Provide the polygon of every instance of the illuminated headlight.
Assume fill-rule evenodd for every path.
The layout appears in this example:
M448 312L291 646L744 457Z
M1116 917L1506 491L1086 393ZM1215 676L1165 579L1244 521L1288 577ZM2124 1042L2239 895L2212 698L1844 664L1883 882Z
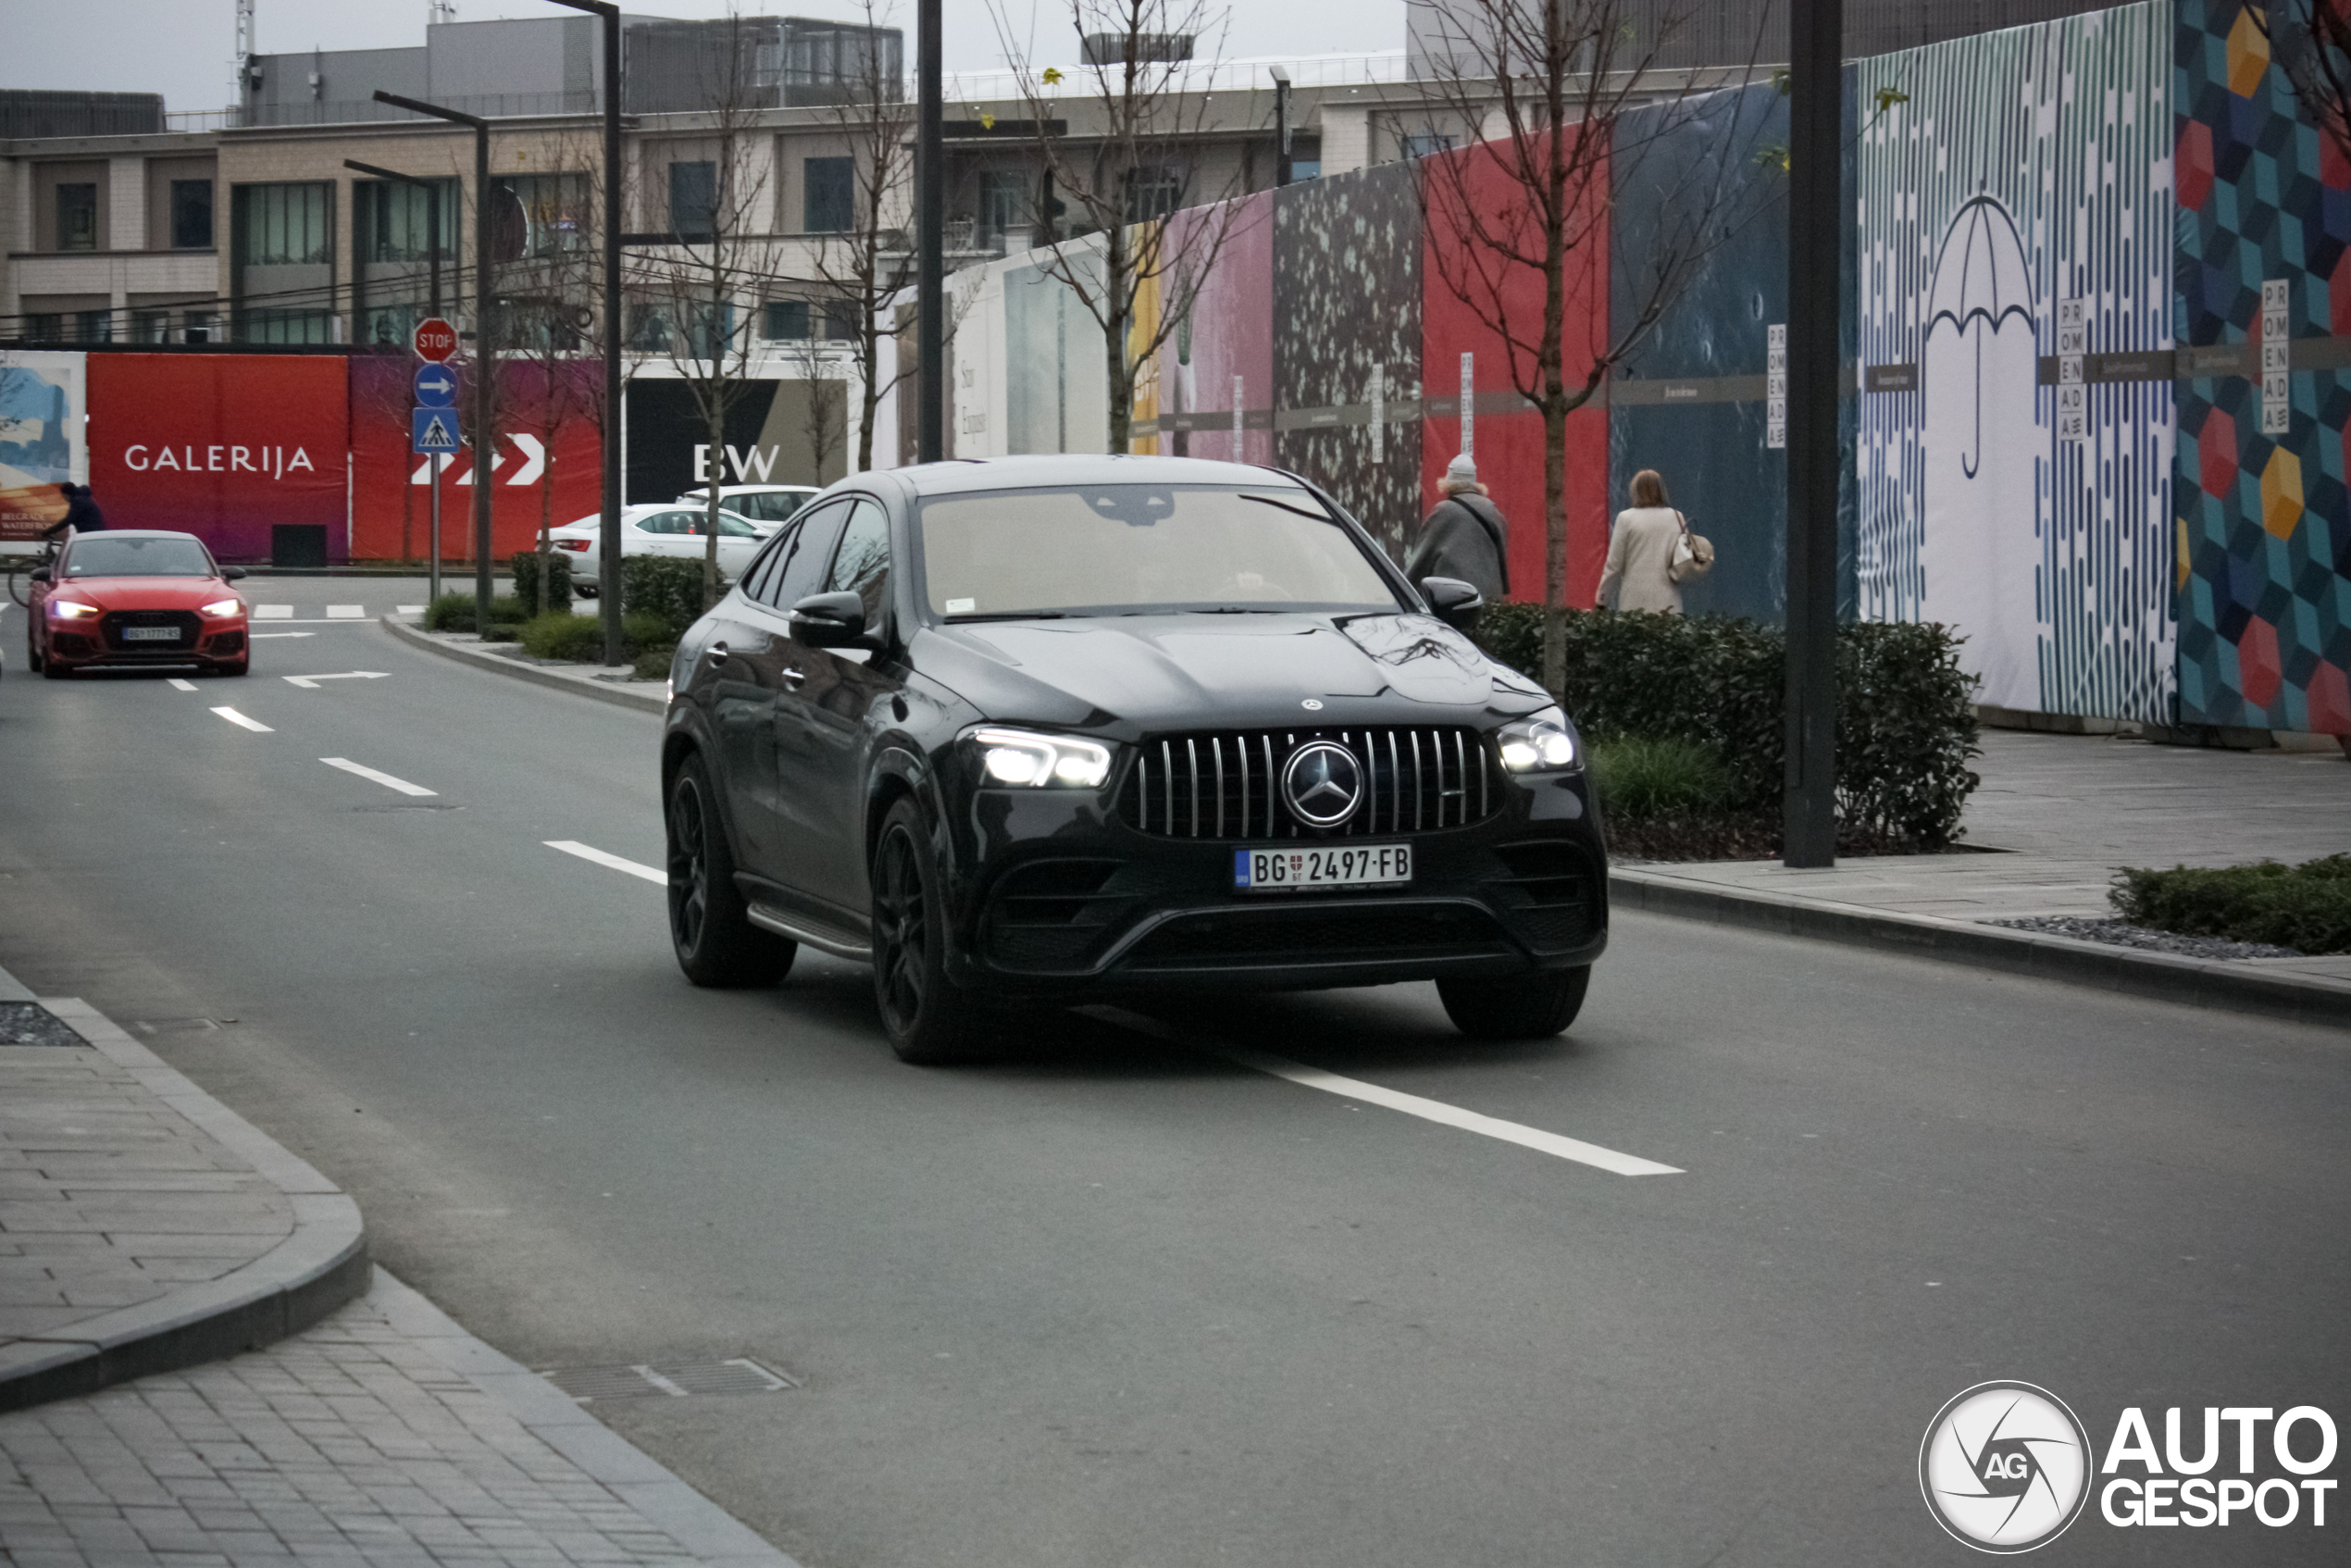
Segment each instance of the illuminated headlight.
M242 613L244 607L243 603L235 597L207 604L200 607L200 612L204 616L218 618L230 616Z
M1554 706L1504 727L1498 735L1501 763L1510 772L1520 774L1563 771L1574 768L1580 764L1575 740L1562 712Z
M76 602L53 599L49 602L48 612L52 617L61 619L72 619L93 618L100 615L100 610L95 606Z
M1107 778L1112 757L1108 748L1090 740L1001 728L983 728L971 732L969 739L977 751L986 782L1001 786L1099 788Z

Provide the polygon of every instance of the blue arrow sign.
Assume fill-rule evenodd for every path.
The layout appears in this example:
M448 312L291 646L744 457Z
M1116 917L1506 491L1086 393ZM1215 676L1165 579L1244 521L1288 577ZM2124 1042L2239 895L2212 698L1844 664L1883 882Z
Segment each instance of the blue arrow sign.
M456 454L460 449L455 417L451 410L426 406L412 410L412 451L417 454Z
M455 372L443 364L428 364L418 367L414 379L415 404L423 407L442 408L453 406L459 392L459 381Z

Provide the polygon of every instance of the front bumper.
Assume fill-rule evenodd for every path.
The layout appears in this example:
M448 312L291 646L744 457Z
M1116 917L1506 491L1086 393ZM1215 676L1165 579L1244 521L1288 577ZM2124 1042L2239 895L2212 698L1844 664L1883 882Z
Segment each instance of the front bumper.
M52 623L45 656L61 666L73 668L205 667L241 663L249 657L249 628L241 620L205 622L177 641L163 644L131 642L120 640L117 627L93 622Z
M952 828L961 874L951 878L951 974L960 984L988 992L1066 997L1175 986L1300 989L1449 977L1499 978L1587 965L1606 948L1608 915L1604 847L1582 774L1507 786L1501 810L1470 826L1353 840L1410 842L1414 852L1414 880L1404 888L1245 893L1233 890L1233 850L1271 847L1264 840L1167 838L1137 830L1113 814L1107 799L1066 790L975 790ZM1282 848L1300 848L1315 840L1281 840Z

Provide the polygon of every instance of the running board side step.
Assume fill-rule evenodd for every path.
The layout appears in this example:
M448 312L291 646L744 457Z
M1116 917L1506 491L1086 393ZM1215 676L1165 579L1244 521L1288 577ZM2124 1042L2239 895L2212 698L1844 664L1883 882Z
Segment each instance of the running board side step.
M801 916L787 915L767 905L754 902L747 906L746 916L755 927L836 957L855 962L871 962L871 945L831 927L820 926Z

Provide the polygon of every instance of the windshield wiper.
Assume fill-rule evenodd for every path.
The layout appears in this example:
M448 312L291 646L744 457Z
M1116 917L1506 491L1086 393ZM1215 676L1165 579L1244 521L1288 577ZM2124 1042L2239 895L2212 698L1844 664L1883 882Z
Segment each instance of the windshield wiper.
M1067 618L1067 612L1038 610L986 613L957 613L944 617L948 624L953 624L1025 619L1051 619Z
M1272 506L1320 522L1330 523L1336 520L1325 513L1311 510L1270 496L1242 492L1239 497L1244 500Z

